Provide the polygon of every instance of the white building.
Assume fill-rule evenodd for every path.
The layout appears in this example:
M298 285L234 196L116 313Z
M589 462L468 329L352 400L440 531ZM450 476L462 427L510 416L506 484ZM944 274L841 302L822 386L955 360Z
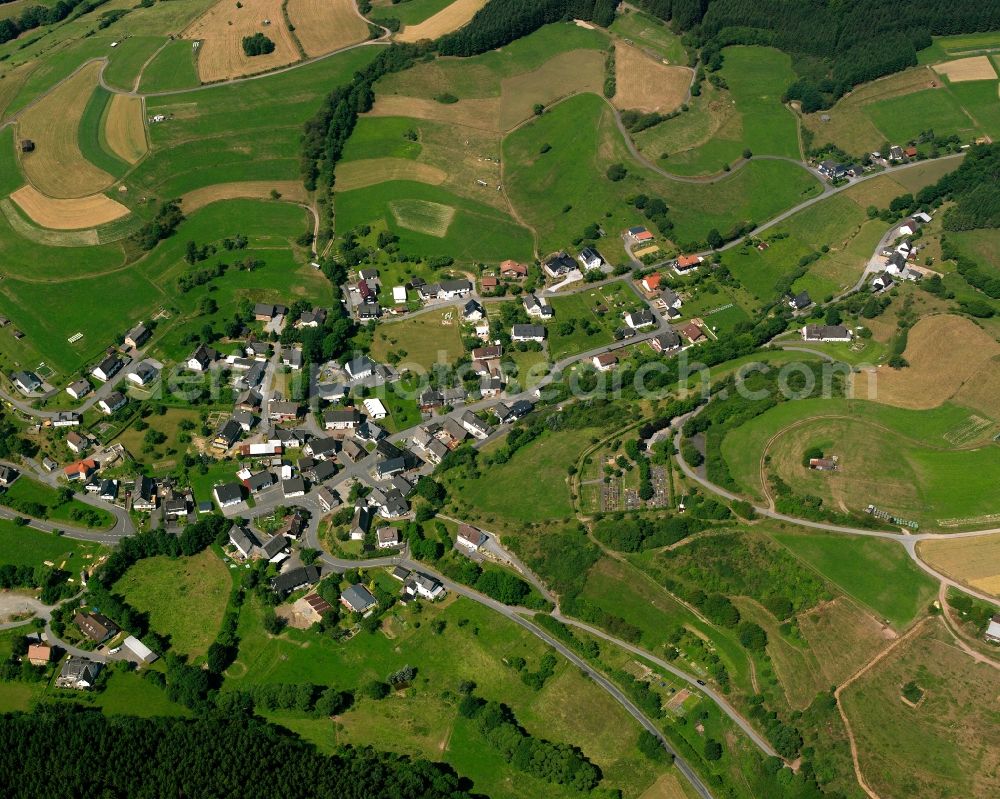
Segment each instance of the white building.
M386 409L381 400L374 398L369 399L364 399L363 404L367 414L371 419L378 420L384 419L388 414Z

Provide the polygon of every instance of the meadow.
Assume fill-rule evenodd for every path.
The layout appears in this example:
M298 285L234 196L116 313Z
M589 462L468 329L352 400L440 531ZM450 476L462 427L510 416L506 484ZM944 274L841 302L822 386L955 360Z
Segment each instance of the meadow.
M44 509L43 518L54 523L66 523L72 525L85 526L73 518L74 513L87 513L97 522L92 526L99 529L111 528L115 520L111 514L101 508L87 505L77 500L71 499L67 502L61 502L56 489L23 474L0 495L0 503L7 505L14 503L36 503Z
M625 282L621 281L590 290L563 296L553 296L549 301L555 311L554 320L547 325L549 358L554 362L579 353L609 344L614 340L613 332L618 328L625 326L623 315L627 312L640 309L643 304ZM572 332L563 332L561 326L565 322L573 322Z
M194 52L190 40L177 39L168 42L146 66L140 77L139 89L145 93L152 93L192 88L199 84Z
M104 550L100 545L71 539L28 527L21 527L6 519L0 519L0 559L4 563L19 565L39 566L47 561L75 575L90 561Z
M919 542L917 550L920 557L938 571L962 583L991 594L1000 597L1000 535L990 535L971 538L937 539Z
M373 9L369 17L377 19L395 18L405 25L412 25L422 22L448 6L453 0L407 0L407 2L393 2L389 0L376 0L372 3Z
M431 311L378 326L372 344L372 357L379 362L386 362L389 353L394 352L401 357L401 364L413 363L429 371L437 363L452 363L464 353L461 337L460 316L455 308L442 311ZM391 285L387 283L385 291L391 291Z
M193 657L203 655L215 639L227 605L232 582L227 566L211 548L196 555L173 558L158 556L137 561L114 586L114 591L121 594L129 604L141 612L148 612L151 629L170 638L172 651Z
M796 491L821 497L830 509L857 512L871 503L896 515L935 529L954 519L968 519L997 512L996 496L989 488L1000 476L998 463L991 446L956 448L945 437L966 426L970 411L952 405L929 411L910 411L863 401L831 399L784 402L729 433L722 442L722 453L735 480L752 496L761 497L762 457L769 456L767 470L775 473ZM802 454L814 446L841 459L837 472L817 472L801 465Z
M902 547L891 541L860 536L849 536L812 531L783 525L768 525L767 534L855 601L871 609L881 619L886 619L898 630L903 629L926 610L938 589L934 580L912 562Z
M687 65L688 57L680 37L675 34L664 21L631 7L625 7L616 17L610 28L612 33L629 40L647 51L652 51L672 65Z
M864 111L885 138L893 142L906 142L918 136L922 131L931 130L938 136L957 135L964 140L974 137L980 130L972 123L953 94L949 90L936 89L921 91L873 103L865 107Z
M370 744L394 751L446 760L474 781L475 789L496 796L526 799L541 795L570 798L571 792L511 770L481 737L473 724L458 716L456 690L463 679L475 680L477 695L506 702L529 732L553 741L573 741L604 773L603 785L622 788L625 797L636 797L655 780L657 770L634 749L639 729L616 703L560 657L553 675L538 693L527 687L505 661L522 656L533 671L549 649L535 637L484 608L459 597L423 608L419 615L411 608L390 611L381 631L360 634L344 643L306 631L289 630L274 638L262 630L257 603L244 605L239 625L240 657L227 672L223 691L262 682L312 683L353 689L371 679L384 680L388 674L406 664L415 666L419 673L411 687L379 702L360 696L351 709L337 717L337 723L286 712L269 715L328 751L340 743ZM610 737L602 734L606 724L614 723L620 734ZM432 632L432 621L443 627L438 633Z

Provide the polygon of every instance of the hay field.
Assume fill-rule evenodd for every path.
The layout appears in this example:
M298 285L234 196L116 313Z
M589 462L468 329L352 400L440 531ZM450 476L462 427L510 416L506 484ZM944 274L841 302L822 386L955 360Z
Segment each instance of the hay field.
M1000 598L1000 534L995 535L947 540L931 540L918 542L917 549L919 556L935 569L957 581L993 595Z
M111 99L107 112L105 123L105 135L107 143L112 152L131 164L137 163L148 151L142 99L122 94L114 94Z
M21 167L26 177L40 192L55 198L85 197L106 188L114 182L114 177L85 159L79 146L78 135L81 120L91 96L95 90L102 64L92 61L34 105L22 113L17 122L17 137L31 139L36 143L35 151L21 157Z
M240 9L233 0L221 0L184 30L181 36L185 39L202 41L197 57L198 75L203 84L266 71L298 61L300 56L292 34L285 24L282 9L282 0L244 0ZM275 50L270 54L247 57L242 48L242 38L258 32L263 33L275 43ZM263 25L264 19L271 20L269 25Z
M881 368L877 370L877 379L872 387L865 372L853 380L857 398L868 399L902 408L921 409L934 408L953 397L969 383L974 383L988 374L995 366L993 359L1000 354L1000 345L988 334L967 318L945 314L922 318L911 329L903 356L911 366L900 369Z
M413 199L401 199L390 202L389 206L395 220L400 226L416 232L422 233L439 238L445 237L456 212L456 208L427 200Z
M295 34L309 58L321 55L364 41L368 38L368 24L358 15L354 0L287 0L287 14L295 30Z
M336 186L338 191L346 191L365 187L392 180L410 180L433 185L441 185L448 177L448 173L433 165L403 158L375 158L348 162L339 164L336 171Z
M947 78L953 83L981 80L994 80L998 77L989 57L985 55L981 55L938 64L933 67L934 71Z
M618 108L654 112L667 113L679 107L686 99L693 72L688 67L669 66L655 60L636 47L616 42L615 51L616 93L613 101Z
M500 125L505 132L533 115L533 106L538 103L547 105L561 98L583 92L601 93L603 84L604 55L598 51L581 49L558 54L533 71L505 78L501 81Z
M448 6L419 24L404 27L402 31L395 36L396 40L403 42L415 42L425 39L434 39L459 29L469 22L476 13L486 5L487 0L456 0Z
M181 204L185 213L189 214L214 202L236 199L270 199L272 190L278 191L281 195L281 199L292 202L307 203L309 199L301 181L292 180L284 181L249 181L218 184L196 189L181 196Z
M500 98L474 99L464 99L456 103L446 104L433 100L393 95L378 96L370 115L377 116L410 117L469 127L496 133L500 133Z
M119 219L131 213L128 208L102 194L96 194L86 197L70 199L56 199L46 196L30 185L26 185L12 194L11 198L37 225L54 230L77 230L96 227Z

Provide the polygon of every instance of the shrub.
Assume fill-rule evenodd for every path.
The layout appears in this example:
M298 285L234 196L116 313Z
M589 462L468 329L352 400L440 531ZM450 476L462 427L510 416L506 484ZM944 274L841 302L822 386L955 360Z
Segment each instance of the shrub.
M260 31L252 35L244 37L242 41L242 46L245 54L249 57L253 57L272 53L275 49L275 43Z

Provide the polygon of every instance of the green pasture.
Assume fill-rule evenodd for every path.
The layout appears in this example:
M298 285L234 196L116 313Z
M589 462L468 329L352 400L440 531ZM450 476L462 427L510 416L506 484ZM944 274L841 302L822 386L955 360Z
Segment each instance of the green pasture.
M71 539L35 529L31 527L21 527L6 519L0 519L0 562L18 565L38 566L48 561L58 567L75 574L90 560L104 549L100 545Z
M971 230L947 233L947 240L955 245L968 257L976 261L980 267L994 270L1000 277L1000 230L992 228L988 229Z
M396 18L405 25L414 25L427 19L447 7L454 0L406 0L406 2L390 2L386 0L375 0L369 16L374 19Z
M411 181L391 181L337 194L337 227L340 234L365 225L385 224L391 232L399 236L400 249L408 255L422 257L449 256L460 262L479 261L499 261L508 258L531 260L533 250L530 232L496 209L456 195L441 188ZM420 208L429 208L427 202L454 209L454 215L443 237L403 227L397 218L401 208L417 213Z
M383 324L377 328L372 344L372 355L378 362L385 362L389 353L394 352L401 356L401 363L412 363L429 370L437 363L452 363L465 352L461 338L460 309L452 308L441 311L431 311Z
M623 39L627 39L643 49L652 50L672 65L686 66L688 62L687 53L679 36L672 31L666 22L639 10L628 8L621 11L616 17L609 30Z
M17 160L15 148L14 130L12 126L0 130L0 197L5 197L22 186L24 182Z
M0 504L6 505L13 501L37 503L45 508L45 518L51 522L82 526L79 522L75 522L72 517L73 511L85 511L96 514L100 522L96 527L103 529L111 527L115 521L112 515L103 509L87 505L75 499L61 504L56 489L37 481L23 474L0 495Z
M197 555L173 558L161 556L139 560L113 587L138 611L148 613L151 629L170 638L172 651L193 657L204 654L217 635L227 605L232 583L230 570L214 551L207 549Z
M983 53L1000 51L1000 33L993 31L979 33L934 37L931 46L918 52L918 63L923 64L930 64L966 55L974 55Z
M177 39L168 42L146 67L140 78L140 89L144 94L197 87L200 83L197 73L195 53L190 40Z
M144 677L138 672L121 672L114 670L104 690L99 693L86 696L107 715L148 717L169 716L187 716L191 713L185 707L169 700L165 690Z
M863 111L890 142L906 142L916 138L922 131L933 130L938 137L956 134L963 139L974 138L980 131L963 111L959 102L949 89L928 89L922 91L874 102L863 107Z
M88 161L107 172L114 177L120 177L128 170L129 165L111 151L107 144L105 134L105 122L112 93L100 86L96 86L83 113L78 131L78 141L81 152Z
M139 77L144 64L162 47L182 42L182 39L171 42L161 36L130 36L120 42L114 50L114 57L104 71L105 82L114 87L126 91L132 91ZM190 42L188 42L188 50L190 50Z
M1000 94L998 90L1000 83L997 79L950 83L947 88L976 122L979 128L991 137L995 142L1000 136Z
M383 117L361 116L345 146L341 160L343 162L366 159L383 158L407 158L417 160L422 149L420 141L413 141L407 138L405 134L410 131L417 131L427 123L423 120L419 120L403 117Z
M622 316L629 311L641 309L644 305L623 281L569 295L552 297L549 302L555 310L554 320L547 325L550 360L555 361L611 343L614 339L613 331L626 325ZM571 334L560 333L560 323L570 320L577 322ZM599 329L589 335L580 325L585 319Z

